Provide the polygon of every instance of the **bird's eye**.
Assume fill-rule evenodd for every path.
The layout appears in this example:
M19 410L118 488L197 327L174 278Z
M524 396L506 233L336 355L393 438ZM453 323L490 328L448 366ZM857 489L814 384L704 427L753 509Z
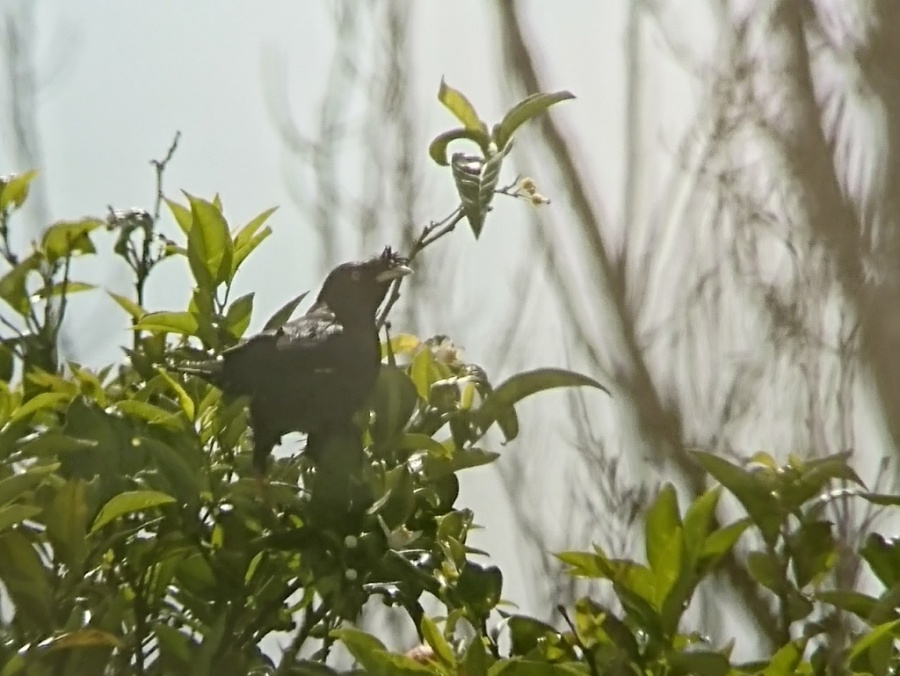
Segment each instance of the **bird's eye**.
M357 270L352 272L351 273L351 279L354 281L359 281L359 280L361 276L361 272Z

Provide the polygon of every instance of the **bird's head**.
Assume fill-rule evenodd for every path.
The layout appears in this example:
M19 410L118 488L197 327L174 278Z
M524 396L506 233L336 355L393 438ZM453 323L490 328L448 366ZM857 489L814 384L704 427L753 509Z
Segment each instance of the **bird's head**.
M326 304L337 316L348 318L372 319L383 301L392 281L414 272L407 265L409 261L395 252L389 247L385 247L381 254L360 262L350 262L342 264L332 270L327 277L318 298L318 302Z

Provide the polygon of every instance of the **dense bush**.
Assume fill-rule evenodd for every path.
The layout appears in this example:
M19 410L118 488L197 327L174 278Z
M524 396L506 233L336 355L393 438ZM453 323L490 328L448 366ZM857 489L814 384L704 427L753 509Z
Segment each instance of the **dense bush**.
M858 552L885 589L878 598L830 585L839 550L826 511L833 501L854 498L895 505L898 498L867 493L843 456L778 465L762 454L746 469L709 454L695 453L696 461L718 484L681 510L673 486L664 485L643 518L646 563L615 559L600 550L558 553L572 576L606 581L617 605L586 597L559 611L557 626L501 609L502 572L466 543L474 514L457 503L460 470L492 462L498 455L480 446L494 424L508 440L519 434L515 403L552 386L603 386L592 378L560 369L536 369L493 385L480 365L464 363L447 337L420 339L405 332L384 338L382 368L368 411L361 413L367 462L357 472L343 460L356 441L334 437L317 467L302 456L278 458L263 485L251 474L245 401L224 402L218 389L171 367L184 354L214 356L242 339L252 322L253 293L231 300L232 283L242 264L268 236L268 210L242 227L230 228L217 199L164 200L183 235L177 243L159 236L157 213L134 211L50 225L26 255L14 250L10 236L34 173L3 178L0 191L0 253L8 267L0 281L5 336L0 343L0 568L5 600L0 647L0 674L334 674L325 664L335 643L343 643L361 667L370 673L565 674L891 673L898 665L896 595L900 578L900 545L872 534ZM570 94L537 95L521 103L490 131L462 95L443 84L439 97L464 125L436 138L429 151L437 163L450 166L462 203L447 219L428 225L410 253L414 257L465 219L478 237L495 194L518 195L538 205L546 201L529 180L498 189L500 169L516 127ZM682 621L697 587L711 578L740 538L750 546L746 566L777 608L782 643L770 660L749 666L730 663L731 646L714 646ZM133 271L134 295L110 295L132 321L133 338L124 361L96 369L60 359L59 338L71 294L93 288L71 277L73 259L98 255L92 236L99 227L116 232L113 252ZM423 648L406 655L393 654L375 637L352 626L365 603L374 598L407 613L417 629ZM169 256L187 259L194 285L187 309L155 312L145 307L145 283ZM275 631L291 632L291 648L273 660L259 649L260 640ZM734 495L747 517L722 525L716 515L723 490ZM447 144L460 138L476 142L480 154L447 156ZM264 326L278 327L298 308L303 296L289 301ZM443 604L442 618L426 616L422 601L429 597ZM384 323L398 294L392 293L379 319Z

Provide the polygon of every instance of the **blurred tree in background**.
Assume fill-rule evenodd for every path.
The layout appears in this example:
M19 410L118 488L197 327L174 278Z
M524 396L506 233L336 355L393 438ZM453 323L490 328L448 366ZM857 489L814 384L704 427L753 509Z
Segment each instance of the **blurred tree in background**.
M890 0L858 5L795 1L711 2L679 4L629 3L623 44L626 87L622 97L606 96L624 120L622 194L606 195L596 176L618 154L585 145L581 135L557 117L541 118L508 160L524 174L537 174L555 208L528 212L531 228L502 226L519 265L508 268L518 301L510 304L500 288L479 336L495 346L493 363L520 366L538 343L579 367L613 374L616 412L572 392L566 405L527 409L540 420L524 431L530 452L510 454L499 466L524 544L529 543L537 608L573 599L578 588L558 574L561 564L547 553L591 538L624 553L641 547L630 526L663 474L695 497L707 484L687 452L694 447L740 459L759 449L814 458L851 450L861 475L885 488L895 488L900 418L900 381L894 356L900 346L900 257L897 252L900 73L896 70L900 11ZM315 177L317 186L300 200L322 224L322 245L357 234L369 239L420 212L427 180L410 139L420 135L412 90L416 9L401 3L374 4L361 12L351 3L336 3L334 9L337 48L320 129L305 136L293 127L278 92L285 86L273 65L272 110L301 170ZM484 50L498 56L497 89L514 101L566 76L551 67L553 44L530 19L542 13L526 3L494 3L479 18ZM714 625L757 635L761 651L777 640L773 606L742 564L733 558L696 610L706 620L725 613ZM346 186L332 163L340 154L339 133L355 127L347 111L359 95L370 101L373 124L358 128L372 172L357 186ZM471 325L471 298L457 280L474 254L447 247L419 284L436 284L466 296L452 307L457 323ZM836 503L829 507L841 542L851 550L875 515L867 506ZM693 113L684 122L670 118L679 106L665 97L680 90L668 81L686 81ZM867 585L867 579L851 556L834 570L842 585ZM431 326L430 302L423 298L408 310L412 325ZM583 67L601 73L608 68L599 50L584 52ZM565 491L566 501L533 500L549 484Z

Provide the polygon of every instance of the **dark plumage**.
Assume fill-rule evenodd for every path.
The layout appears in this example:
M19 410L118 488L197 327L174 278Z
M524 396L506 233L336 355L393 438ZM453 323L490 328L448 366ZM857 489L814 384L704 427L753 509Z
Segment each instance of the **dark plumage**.
M375 316L393 280L411 273L406 261L388 248L380 255L365 261L341 264L329 273L315 302L305 315L278 328L255 335L223 353L220 359L180 370L200 376L223 390L226 395L250 397L250 415L254 438L253 466L260 473L265 471L268 454L286 432L296 431L308 433L307 450L314 456L323 435L346 428L373 388L381 359Z

